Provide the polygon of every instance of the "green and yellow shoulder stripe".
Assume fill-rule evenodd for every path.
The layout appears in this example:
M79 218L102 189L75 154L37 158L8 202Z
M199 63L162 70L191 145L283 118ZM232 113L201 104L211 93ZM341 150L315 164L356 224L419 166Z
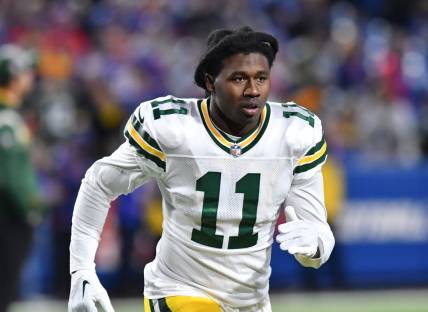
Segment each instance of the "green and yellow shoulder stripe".
M316 143L311 146L307 147L306 152L298 161L296 166L293 171L293 174L297 174L306 172L324 163L327 157L327 144L324 136L320 119L312 112L308 109L293 102L289 102L280 104L283 110L282 114L285 119L287 119L300 122L305 130L304 132L308 131L314 135L311 137L322 137L318 141L314 140ZM303 133L298 134L303 136Z
M140 111L143 107L141 105L136 111L130 118L127 123L124 131L124 135L130 144L135 148L137 153L145 158L150 160L156 164L159 168L165 171L166 167L166 154L162 150L157 142L149 133L144 127L144 117L141 116Z
M325 139L324 134L320 141L310 148L302 158L298 161L297 165L292 173L295 174L302 173L312 169L321 164L324 163L327 158L327 143Z
M156 140L156 135L149 131L154 127L155 124L164 125L166 123L158 123L161 121L172 115L186 115L190 114L189 99L183 99L168 95L141 104L135 111L127 123L124 132L125 137L131 145L135 148L137 153L145 158L150 160L155 163L158 167L164 171L166 170L166 155ZM147 126L149 122L152 127Z

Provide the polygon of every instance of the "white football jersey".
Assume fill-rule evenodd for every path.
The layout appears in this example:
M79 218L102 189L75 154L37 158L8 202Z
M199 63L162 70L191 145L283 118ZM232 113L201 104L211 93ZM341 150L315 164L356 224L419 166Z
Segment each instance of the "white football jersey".
M206 296L232 307L241 307L253 305L267 298L269 285L271 248L274 230L280 207L284 202L295 207L297 215L327 228L320 168L327 158L326 144L320 121L312 112L293 103L281 103L267 102L258 125L252 132L235 142L213 124L208 112L208 99L183 99L167 96L140 104L130 119L125 130L125 136L139 160L141 171L148 170L145 175L156 178L163 197L163 234L158 244L156 258L145 267L145 295L153 299L175 295L187 295ZM331 237L320 237L321 253L320 263L327 261L332 247Z

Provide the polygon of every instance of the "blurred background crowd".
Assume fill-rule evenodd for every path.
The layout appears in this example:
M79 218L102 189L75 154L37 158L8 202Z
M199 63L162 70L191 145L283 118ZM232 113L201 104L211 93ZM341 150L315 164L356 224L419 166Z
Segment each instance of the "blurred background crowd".
M336 192L344 192L347 184L340 176L347 173L344 164L357 161L361 166L386 166L418 169L428 156L428 1L372 0L349 1L307 0L243 0L225 1L171 0L85 0L63 1L35 0L30 1L0 0L0 44L13 43L31 51L36 59L36 85L20 110L33 136L32 154L43 199L48 212L44 221L37 229L32 253L23 275L22 296L27 297L45 295L64 298L69 294L68 251L72 210L81 179L88 168L95 160L110 153L124 140L122 134L124 123L140 102L168 94L180 97L202 97L203 93L193 82L194 69L204 48L207 35L213 29L248 25L255 29L272 33L280 41L280 49L272 71L272 91L270 99L283 102L293 100L317 113L323 121L329 147L330 158L337 163L333 179ZM104 272L104 282L114 295L140 295L143 265L153 258L155 244L160 232L160 198L155 186L147 185L131 195L119 198L112 206L98 255L98 269ZM297 282L290 286L303 287L308 284ZM427 190L418 194L428 198ZM341 199L336 199L336 206L342 205Z

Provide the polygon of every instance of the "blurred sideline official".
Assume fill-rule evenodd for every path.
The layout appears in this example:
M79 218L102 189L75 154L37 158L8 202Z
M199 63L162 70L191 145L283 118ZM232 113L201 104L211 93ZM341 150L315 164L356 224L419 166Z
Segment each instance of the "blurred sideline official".
M33 228L40 220L42 207L37 187L35 173L30 158L30 133L24 121L17 111L25 96L32 89L34 78L33 59L29 53L14 45L7 44L0 47L0 244L3 250L0 260L0 312L5 312L11 302L16 299L18 293L21 269L29 253L32 240Z

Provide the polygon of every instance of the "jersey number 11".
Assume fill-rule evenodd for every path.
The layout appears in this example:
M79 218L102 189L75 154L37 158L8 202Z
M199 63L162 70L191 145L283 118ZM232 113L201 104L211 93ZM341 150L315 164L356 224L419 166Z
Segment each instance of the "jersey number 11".
M196 190L204 192L204 196L200 230L193 229L191 240L204 245L216 248L222 248L223 244L224 236L215 234L216 230L217 215L219 199L221 176L221 172L208 172L196 181ZM240 222L238 236L229 236L228 249L232 249L247 248L256 245L258 238L258 233L253 234L253 229L256 221L258 200L259 198L260 174L256 173L248 173L239 180L236 184L235 192L244 194L242 213L242 218Z

